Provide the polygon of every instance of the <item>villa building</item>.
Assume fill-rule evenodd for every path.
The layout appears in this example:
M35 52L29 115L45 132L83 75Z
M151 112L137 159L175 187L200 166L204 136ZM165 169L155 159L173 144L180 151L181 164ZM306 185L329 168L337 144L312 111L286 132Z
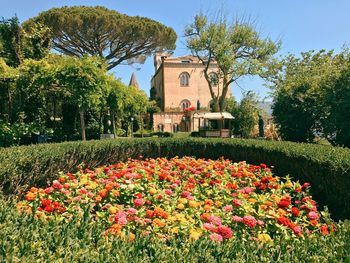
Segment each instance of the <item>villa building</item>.
M208 84L203 73L205 67L196 57L192 56L173 57L162 55L155 55L154 59L155 73L151 81L150 97L155 100L162 111L153 115L153 131L173 132L182 131L191 131L198 130L198 123L193 123L191 116L191 112L199 111L209 111L212 98L210 92ZM210 76L214 83L216 92L220 92L220 83L217 76L217 67L214 63L210 68Z

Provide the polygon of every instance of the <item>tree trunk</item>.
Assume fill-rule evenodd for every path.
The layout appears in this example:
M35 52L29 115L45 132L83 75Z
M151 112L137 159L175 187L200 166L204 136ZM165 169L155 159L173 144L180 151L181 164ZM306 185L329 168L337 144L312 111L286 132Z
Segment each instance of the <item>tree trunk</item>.
M112 127L112 131L114 135L114 138L118 137L116 135L116 130L115 119L115 115L114 110L111 110L111 119Z
M141 137L143 137L143 121L142 114L140 114L140 127Z
M82 140L85 141L86 141L85 123L84 116L84 110L80 109L79 110L80 118L81 128Z

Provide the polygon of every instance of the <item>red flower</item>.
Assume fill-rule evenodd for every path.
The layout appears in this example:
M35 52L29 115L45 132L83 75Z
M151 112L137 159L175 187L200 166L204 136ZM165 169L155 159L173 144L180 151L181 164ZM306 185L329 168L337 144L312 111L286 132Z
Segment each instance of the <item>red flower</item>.
M268 166L267 165L262 163L261 165L260 163L260 167L264 169Z
M281 199L280 202L277 203L278 207L281 208L288 208L290 206L291 202L291 201L290 197L285 197Z
M320 226L320 230L323 235L328 235L329 234L328 227L326 224L322 224L324 225Z
M143 205L144 203L143 199L139 198L137 199L135 199L134 202L134 206L139 207Z
M251 228L255 227L258 222L257 221L253 216L244 216L243 219L243 223L247 226Z
M232 232L231 228L224 226L220 225L222 226L220 226L217 228L217 232L222 236L224 237L222 238L228 239L232 237Z
M293 216L295 217L299 216L300 212L301 211L297 208L295 207L294 206L291 210Z
M288 218L282 216L282 217L277 218L277 220L278 224L286 226L289 226L290 222Z
M154 214L154 211L150 210L147 210L146 212L146 216L145 214L146 218L152 218Z
M51 200L47 199L43 199L42 201L41 199L41 205L45 207L46 206L51 205Z
M54 211L54 207L53 207L50 205L47 206L43 209L47 212L53 212Z

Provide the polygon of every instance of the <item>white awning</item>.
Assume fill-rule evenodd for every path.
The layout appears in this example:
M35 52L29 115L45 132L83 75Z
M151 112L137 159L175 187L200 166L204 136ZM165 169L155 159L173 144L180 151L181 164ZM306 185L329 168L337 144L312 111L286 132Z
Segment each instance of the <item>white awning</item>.
M213 120L224 119L234 119L234 118L230 113L226 112L207 112L205 113L196 113L192 116L195 118L200 118Z

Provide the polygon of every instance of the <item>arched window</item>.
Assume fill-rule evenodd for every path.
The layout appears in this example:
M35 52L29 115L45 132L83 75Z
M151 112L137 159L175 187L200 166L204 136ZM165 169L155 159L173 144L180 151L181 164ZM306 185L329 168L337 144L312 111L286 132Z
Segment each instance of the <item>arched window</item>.
M217 86L219 81L218 75L214 72L211 72L209 75L209 79L211 83L212 86Z
M180 109L183 110L183 111L191 106L191 104L189 100L182 100L180 104Z
M183 72L182 74L181 72L179 79L180 77L180 86L189 86L189 80L190 76L187 72Z

